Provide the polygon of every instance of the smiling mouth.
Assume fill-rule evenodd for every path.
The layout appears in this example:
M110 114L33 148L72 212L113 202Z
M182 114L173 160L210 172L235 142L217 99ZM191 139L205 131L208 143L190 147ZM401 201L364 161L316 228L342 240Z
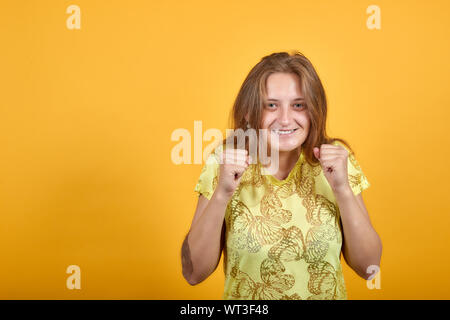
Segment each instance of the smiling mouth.
M279 135L288 135L296 131L297 130L299 129L297 127L296 129L286 130L280 130L274 129L276 130L270 130L273 132Z

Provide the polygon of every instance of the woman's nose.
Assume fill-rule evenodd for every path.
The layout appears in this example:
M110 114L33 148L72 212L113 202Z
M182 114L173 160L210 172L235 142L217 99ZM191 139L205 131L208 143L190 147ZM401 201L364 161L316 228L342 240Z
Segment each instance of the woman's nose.
M279 119L280 123L284 125L288 125L290 121L290 111L288 107L282 107L284 108L280 108L280 112Z

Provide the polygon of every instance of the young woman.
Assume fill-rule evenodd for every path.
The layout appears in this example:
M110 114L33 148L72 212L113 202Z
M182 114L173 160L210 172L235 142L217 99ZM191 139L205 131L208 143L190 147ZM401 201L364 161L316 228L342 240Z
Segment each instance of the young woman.
M372 276L373 269L379 268L382 248L381 240L371 224L361 193L370 185L357 162L350 146L342 139L328 137L326 133L327 102L323 86L311 62L299 52L290 53L280 52L265 57L250 71L239 92L232 111L234 129L266 129L269 133L268 144L272 135L278 136L279 169L272 175L265 173L266 165L248 155L248 149L226 148L225 141L215 149L202 169L195 191L199 193L198 203L190 229L182 245L182 258L183 276L192 285L202 282L217 268L223 250L224 258L225 286L222 299L348 299L340 261L342 251L345 261L362 278L367 279Z

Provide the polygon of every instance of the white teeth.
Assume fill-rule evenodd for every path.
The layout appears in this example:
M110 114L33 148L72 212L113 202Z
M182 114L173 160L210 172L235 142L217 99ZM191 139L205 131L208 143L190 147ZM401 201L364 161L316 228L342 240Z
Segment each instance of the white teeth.
M287 130L289 131L283 130L271 130L278 134L281 135L285 134L289 134L295 131L294 129L292 130Z

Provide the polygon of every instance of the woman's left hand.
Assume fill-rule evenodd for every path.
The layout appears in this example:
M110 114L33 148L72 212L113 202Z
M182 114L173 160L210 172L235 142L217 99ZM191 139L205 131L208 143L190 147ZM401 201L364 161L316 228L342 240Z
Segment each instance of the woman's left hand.
M331 187L334 193L340 192L350 187L348 179L348 171L347 167L348 159L348 151L344 147L328 144L322 144L319 149L318 147L314 147L313 151L315 156L319 161L323 170L323 172Z

